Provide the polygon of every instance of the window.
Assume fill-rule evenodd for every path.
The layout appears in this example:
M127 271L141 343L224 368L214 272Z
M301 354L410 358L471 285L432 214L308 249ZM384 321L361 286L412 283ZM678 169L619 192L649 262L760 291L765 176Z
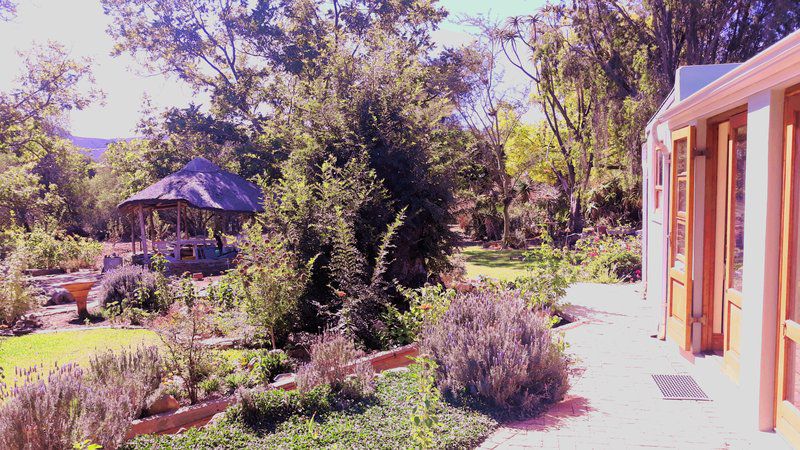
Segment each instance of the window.
M663 203L663 155L659 152L655 150L653 160L653 184L654 188L653 205L654 211L660 211Z

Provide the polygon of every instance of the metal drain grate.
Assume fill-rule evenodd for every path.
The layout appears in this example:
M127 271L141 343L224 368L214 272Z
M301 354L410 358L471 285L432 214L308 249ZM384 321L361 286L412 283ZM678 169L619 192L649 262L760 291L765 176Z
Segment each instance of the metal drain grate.
M652 374L653 379L657 385L664 399L673 400L687 400L710 401L708 397L693 378L688 375L666 374Z

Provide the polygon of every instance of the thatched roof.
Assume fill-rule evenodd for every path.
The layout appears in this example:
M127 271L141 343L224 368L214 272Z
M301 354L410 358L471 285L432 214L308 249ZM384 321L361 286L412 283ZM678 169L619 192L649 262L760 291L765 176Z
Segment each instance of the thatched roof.
M209 210L251 213L263 211L262 192L260 188L237 175L223 170L206 159L199 157L194 159L181 169L128 198L118 205L118 209L127 209L140 205L149 208L161 208L174 207L179 202L185 203L194 208Z

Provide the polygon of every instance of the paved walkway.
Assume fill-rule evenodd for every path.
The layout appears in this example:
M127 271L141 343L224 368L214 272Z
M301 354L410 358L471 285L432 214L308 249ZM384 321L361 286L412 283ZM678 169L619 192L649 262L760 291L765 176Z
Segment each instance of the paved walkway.
M640 285L617 286L578 284L570 289L567 300L584 323L564 332L570 352L577 359L568 396L540 417L503 426L487 439L480 448L485 449L546 448L575 449L679 448L702 449L732 448L777 449L790 448L777 434L753 431L752 422L747 422L736 402L740 395L732 382L723 375L717 366L722 362L716 357L699 358L693 366L680 355L673 344L652 338L657 322L656 308L641 299ZM653 373L684 373L693 375L712 402L664 400L651 377Z

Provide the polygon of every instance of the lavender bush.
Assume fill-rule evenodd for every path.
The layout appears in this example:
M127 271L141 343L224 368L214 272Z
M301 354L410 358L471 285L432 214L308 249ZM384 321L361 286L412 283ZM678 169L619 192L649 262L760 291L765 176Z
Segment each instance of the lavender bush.
M58 368L45 377L41 371L34 368L16 374L24 379L23 384L8 391L3 385L2 394L4 400L0 405L0 449L60 450L72 448L73 444L86 441L100 445L104 448L115 448L122 443L130 427L134 414L134 409L127 391L121 384L96 385L84 376L84 371L73 363Z
M104 276L100 289L100 305L106 309L113 304L122 309L134 307L149 311L158 309L156 274L147 269L140 266L129 265L118 267Z
M369 394L373 388L374 369L368 362L355 362L364 356L364 352L356 348L352 340L341 334L326 331L310 348L310 361L302 366L297 373L296 380L298 389L302 392L307 392L318 386L329 385L335 392L340 393L345 397L356 398Z
M156 346L142 346L134 350L109 351L93 356L90 361L89 379L97 386L104 386L119 385L127 394L133 408L133 418L139 417L146 406L149 398L158 392L161 381L164 376L164 363Z
M541 405L561 399L568 388L567 371L568 363L559 345L553 340L548 319L532 311L516 291L486 291L457 297L436 325L427 326L422 332L421 351L428 354L438 364L437 381L441 389L451 395L473 395L493 407L521 414L534 413Z

